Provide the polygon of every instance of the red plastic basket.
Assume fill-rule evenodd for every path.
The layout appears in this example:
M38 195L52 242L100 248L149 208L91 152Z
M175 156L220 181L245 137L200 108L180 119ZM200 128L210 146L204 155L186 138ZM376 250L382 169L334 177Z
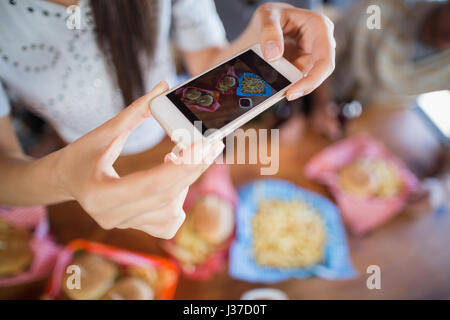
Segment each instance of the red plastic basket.
M67 244L58 257L57 262L44 294L45 298L55 299L59 297L63 273L66 267L70 262L74 253L80 250L100 255L121 265L130 266L142 266L140 267L150 266L160 270L164 270L168 276L159 294L156 298L158 300L169 300L173 299L176 287L178 282L179 272L175 264L169 260L161 257L127 250L107 245L89 241L82 239L76 239Z

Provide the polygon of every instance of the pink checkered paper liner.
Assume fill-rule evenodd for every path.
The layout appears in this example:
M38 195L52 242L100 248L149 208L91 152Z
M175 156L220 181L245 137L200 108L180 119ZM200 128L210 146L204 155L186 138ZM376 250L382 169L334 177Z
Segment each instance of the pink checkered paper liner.
M49 229L48 224L46 208L42 206L36 206L34 207L0 207L0 217L18 228L22 228L33 231L33 237L30 244L33 252L33 260L29 268L23 272L17 275L5 277L0 277L0 287L14 286L39 280L49 275L52 270L56 260L57 255L61 249L50 237L48 234Z
M383 224L397 214L404 208L407 199L410 194L418 185L418 179L406 167L403 162L390 153L383 145L367 133L362 133L340 141L322 151L311 159L306 166L304 172L307 177L317 181L328 186L336 201L341 211L344 220L354 234L361 235ZM403 191L396 195L391 197L376 197L356 195L342 190L339 184L338 175L338 170L359 157L376 158L382 159L393 165L396 169L404 185Z

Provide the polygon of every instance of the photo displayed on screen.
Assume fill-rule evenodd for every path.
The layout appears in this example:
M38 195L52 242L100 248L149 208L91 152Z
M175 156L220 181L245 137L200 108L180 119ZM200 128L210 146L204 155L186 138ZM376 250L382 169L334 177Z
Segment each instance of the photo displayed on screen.
M167 95L167 96L191 122L202 120L203 130L221 128L256 106L292 83L288 80L253 51L249 50L193 80Z

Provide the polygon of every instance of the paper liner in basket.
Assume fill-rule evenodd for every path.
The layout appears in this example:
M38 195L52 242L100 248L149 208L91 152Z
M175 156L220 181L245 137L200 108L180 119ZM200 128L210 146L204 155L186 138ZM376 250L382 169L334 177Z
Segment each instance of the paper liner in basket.
M199 184L192 186L189 191L184 204L184 208L187 213L198 197L206 195L215 195L231 203L234 210L237 203L237 193L232 183L230 178L228 166L215 164L210 167L205 173ZM221 271L225 267L229 248L234 237L234 231L228 239L201 264L194 267L184 265L174 256L173 251L176 246L173 239L164 242L162 246L179 266L183 274L188 277L198 279L210 279L216 272Z
M42 206L34 207L16 207L12 208L6 207L0 207L0 218L17 227L32 231L33 235L30 244L33 254L33 259L29 268L19 274L11 276L0 277L0 287L5 287L19 285L39 280L49 275L53 269L57 256L61 249L51 238L48 234L48 224L46 208Z
M216 84L216 89L220 91L222 94L226 95L230 95L234 93L238 85L238 77L235 72L234 67L230 67L227 71L227 73L221 75L218 80ZM225 76L232 77L234 78L236 82L234 86L229 89L225 91L222 90L220 86L220 83Z
M359 134L338 142L322 151L311 159L305 168L305 175L309 178L317 181L328 186L330 190L335 198L343 216L344 220L354 234L361 235L383 224L402 210L410 193L418 186L418 180L406 167L401 161L390 153L383 145L368 134ZM383 159L393 165L403 183L403 190L394 196L386 197L362 196L347 192L340 187L338 179L338 171L345 165L360 157L366 157Z

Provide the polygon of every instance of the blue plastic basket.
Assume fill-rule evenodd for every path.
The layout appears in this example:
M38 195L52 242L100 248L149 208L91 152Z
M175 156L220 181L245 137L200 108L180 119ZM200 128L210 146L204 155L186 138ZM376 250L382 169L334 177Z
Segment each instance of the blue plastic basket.
M238 86L236 90L237 97L238 96L271 96L272 94L272 90L271 86L264 81L261 77L256 74L248 72L243 72L245 73L240 73L238 77ZM244 77L254 77L259 79L263 81L265 86L264 91L263 93L248 93L242 92L241 88L241 84Z
M273 283L285 280L289 278L304 278L312 276L316 276L328 279L342 279L355 277L357 273L351 262L345 232L338 209L332 202L322 196L299 187L287 181L272 179L266 179L253 182L242 187L239 191L239 204L237 210L237 233L236 238L230 249L229 271L232 278L253 282ZM258 208L258 203L262 200L280 200L288 201L296 199L307 202L320 213L325 224L326 236L324 258L322 263L308 268L277 268L258 265L254 259L252 246L252 219Z

